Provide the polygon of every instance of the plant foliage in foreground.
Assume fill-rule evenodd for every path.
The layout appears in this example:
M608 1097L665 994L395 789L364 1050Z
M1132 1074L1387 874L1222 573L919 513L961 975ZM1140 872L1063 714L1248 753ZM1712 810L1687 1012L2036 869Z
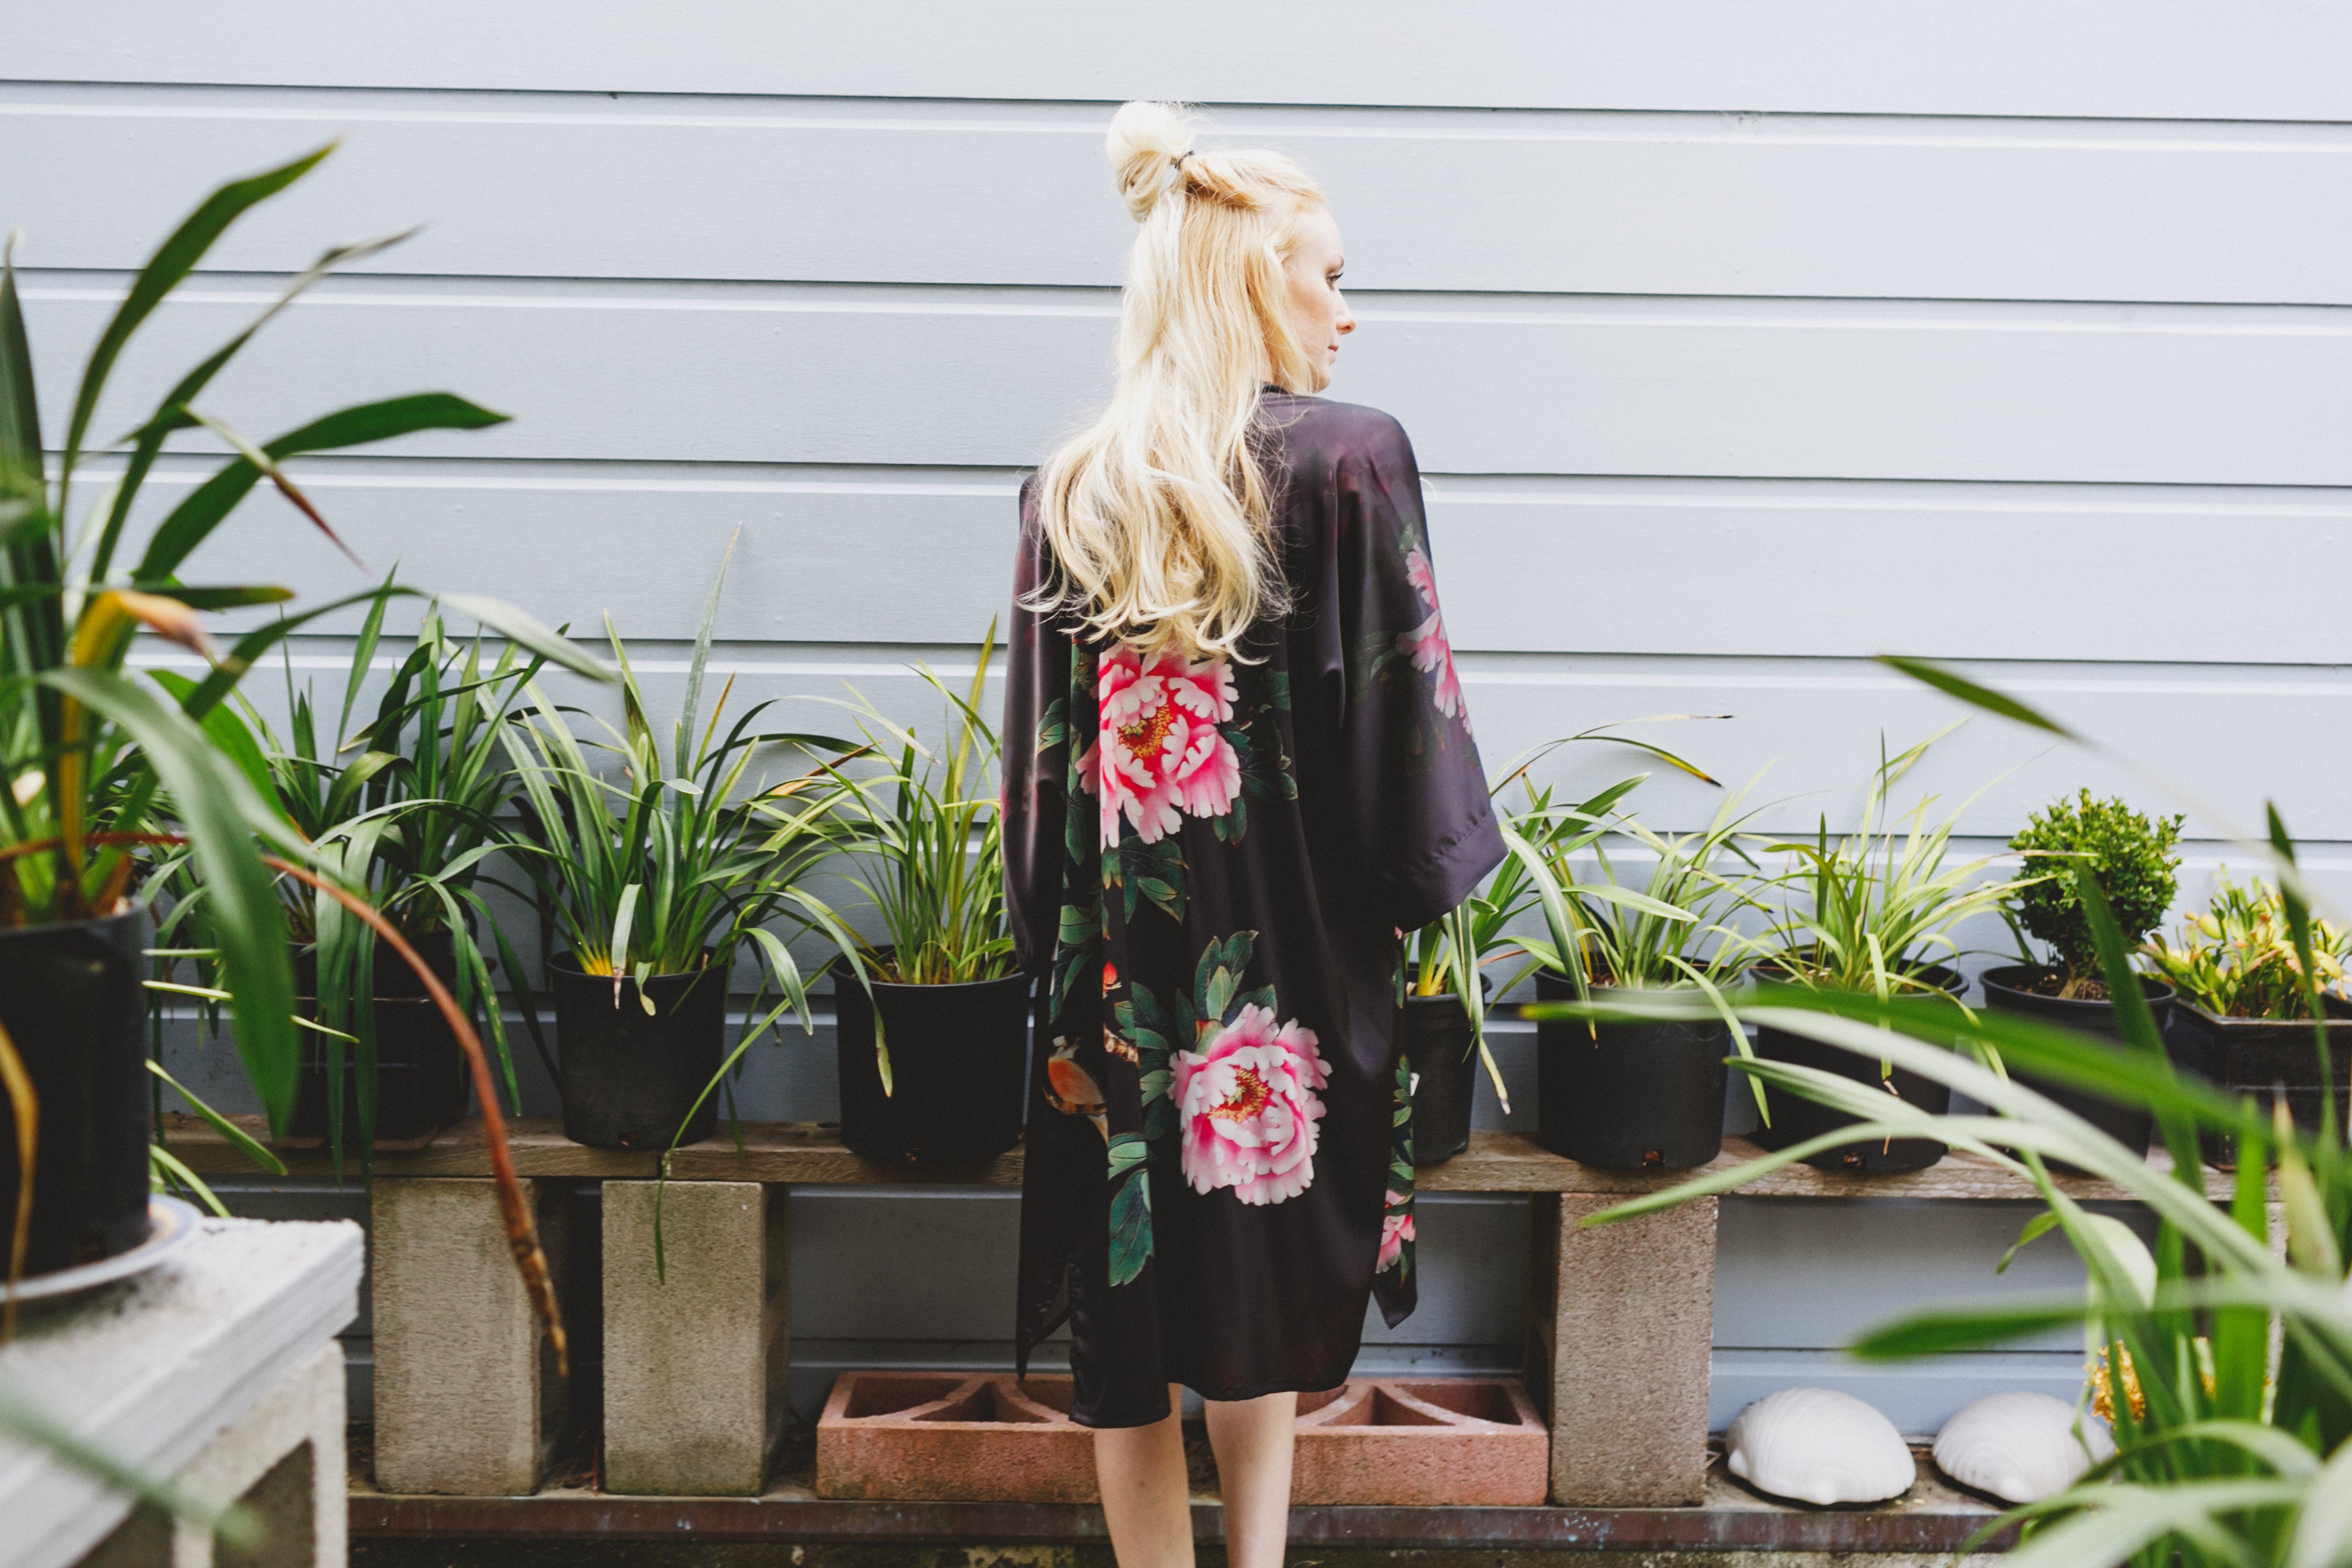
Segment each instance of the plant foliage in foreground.
M1738 1061L1739 1069L1853 1114L1861 1123L1592 1216L1603 1224L1734 1188L1822 1148L1862 1137L1930 1137L2012 1171L2032 1183L2045 1203L2020 1243L2057 1229L2084 1261L2084 1296L2010 1298L1917 1314L1865 1335L1853 1352L1882 1361L1988 1347L2079 1322L2110 1401L2118 1453L2063 1495L2001 1516L2027 1527L2014 1568L2255 1564L2289 1568L2345 1568L2352 1555L2352 1173L2331 1102L2316 1138L2173 1071L2095 877L2077 867L2073 876L2127 1049L2016 1015L1982 1010L1962 1026L1960 1051L1948 1049L1953 1022L1908 1020L1871 996L1770 986L1739 1010L1750 1021L1799 1033L1941 1080L1989 1108L1985 1116L1932 1116L1839 1076L1785 1063ZM2144 1160L2010 1076L2012 1068L2151 1108L2172 1159L2169 1171ZM2049 1176L2048 1160L2072 1163L2145 1204L2159 1225L2153 1250L2117 1221L2088 1213ZM2207 1197L2196 1140L2200 1127L2236 1137L2241 1160L2226 1202ZM2310 913L2290 880L2282 905L2312 1017L2320 1016ZM2293 845L2273 812L2272 848L2291 875ZM2274 1167L2282 1225L2272 1221L2265 1169ZM1976 689L1951 677L1936 684L1964 697Z
M181 575L192 555L265 478L331 540L334 534L279 465L297 455L350 447L428 429L476 429L506 417L446 393L423 393L343 408L258 445L247 439L203 403L215 377L272 317L335 267L392 241L331 249L243 330L172 384L141 422L111 444L93 449L89 438L111 371L128 342L237 217L309 173L330 148L217 189L157 248L92 348L73 400L53 483L47 468L30 351L11 257L0 261L0 927L34 925L110 915L128 907L141 863L131 837L170 824L187 840L206 885L221 974L231 995L238 1053L276 1131L283 1132L291 1115L298 1058L285 924L257 837L295 859L310 859L302 841L203 726L256 657L330 605L249 634L222 658L199 623L200 612L285 601L289 592L269 585L190 585ZM130 521L150 472L170 437L203 427L236 454L172 505L130 561ZM211 665L206 676L171 699L125 668L132 640L142 628L192 648ZM119 454L121 471L99 489L74 531L74 484L94 449ZM528 618L483 601L480 615L520 641L553 642Z

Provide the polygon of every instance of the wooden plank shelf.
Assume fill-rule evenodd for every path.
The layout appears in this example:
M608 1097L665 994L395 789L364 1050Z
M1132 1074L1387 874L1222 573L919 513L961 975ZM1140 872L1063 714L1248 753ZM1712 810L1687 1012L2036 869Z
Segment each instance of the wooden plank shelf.
M746 1122L740 1152L726 1134L677 1150L670 1167L671 1179L814 1184L929 1184L1018 1187L1023 1177L1020 1149L973 1165L934 1166L867 1160L844 1149L834 1124L806 1122ZM1591 1166L1554 1154L1523 1133L1482 1130L1464 1154L1417 1173L1419 1191L1634 1194L1673 1186L1694 1173L1616 1171ZM1976 1156L1955 1152L1927 1170L1883 1176L1822 1171L1801 1164L1788 1166L1737 1189L1742 1196L1797 1198L1853 1197L1959 1200L2032 1200L2036 1194L2026 1180ZM655 1152L593 1149L568 1141L553 1120L522 1119L508 1122L516 1169L524 1177L643 1180L656 1176L659 1158ZM491 1173L479 1121L468 1118L420 1150L376 1152L373 1167L377 1176L482 1178ZM166 1116L165 1142L190 1167L204 1175L252 1174L254 1168L234 1147L194 1117ZM2078 1176L2059 1176L2057 1186L2078 1200L2119 1201L2129 1195L2111 1184ZM326 1150L279 1150L291 1173L325 1176L336 1173ZM1706 1171L1727 1170L1762 1152L1755 1145L1735 1138ZM2207 1170L2203 1180L2208 1195L2226 1201L2231 1189L2228 1173ZM2169 1157L2161 1149L2149 1154L2151 1169L2169 1173ZM263 1133L259 1117L234 1118L257 1138ZM344 1174L355 1177L358 1161L347 1154Z

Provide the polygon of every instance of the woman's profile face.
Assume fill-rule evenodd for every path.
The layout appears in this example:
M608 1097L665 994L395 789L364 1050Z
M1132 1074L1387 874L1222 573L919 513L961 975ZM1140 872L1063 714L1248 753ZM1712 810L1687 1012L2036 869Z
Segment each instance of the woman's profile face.
M1298 243L1286 262L1290 325L1313 373L1315 392L1328 386L1341 338L1353 331L1356 324L1339 285L1344 259L1339 231L1328 211L1318 206L1301 217Z

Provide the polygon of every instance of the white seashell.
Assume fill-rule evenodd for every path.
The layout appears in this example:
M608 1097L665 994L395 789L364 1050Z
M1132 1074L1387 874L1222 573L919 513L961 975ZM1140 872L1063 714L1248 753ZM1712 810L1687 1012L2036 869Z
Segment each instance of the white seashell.
M1916 1479L1916 1465L1897 1430L1879 1411L1850 1394L1820 1387L1780 1390L1748 1405L1731 1424L1726 1435L1727 1465L1732 1474L1773 1495L1821 1505L1883 1501L1906 1492Z
M2080 1413L2081 1436L2076 1436L2076 1408L2049 1395L2027 1391L1985 1396L1963 1407L1946 1423L1935 1439L1932 1452L1937 1466L1954 1481L2014 1503L2033 1502L2056 1495L2074 1484L2095 1463L2112 1456L2116 1449L2106 1426L2087 1411Z

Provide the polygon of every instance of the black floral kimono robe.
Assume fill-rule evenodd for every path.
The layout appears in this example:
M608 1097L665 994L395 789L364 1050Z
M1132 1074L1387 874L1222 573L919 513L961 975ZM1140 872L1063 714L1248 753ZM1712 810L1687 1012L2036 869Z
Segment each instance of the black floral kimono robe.
M1371 1290L1392 1326L1414 1306L1412 1173L1404 1068L1394 1043L1399 932L1425 924L1464 899L1505 854L1437 604L1415 458L1401 426L1381 412L1268 391L1263 405L1278 552L1293 607L1252 630L1244 659L1192 661L1087 644L1065 625L1015 606L1005 721L1005 849L1014 937L1024 969L1047 975L1031 1075L1017 1328L1020 1362L1066 1317L1073 1326L1074 1419L1097 1427L1146 1425L1166 1415L1169 1381L1222 1401L1335 1387L1349 1374ZM1017 596L1050 576L1025 486Z

